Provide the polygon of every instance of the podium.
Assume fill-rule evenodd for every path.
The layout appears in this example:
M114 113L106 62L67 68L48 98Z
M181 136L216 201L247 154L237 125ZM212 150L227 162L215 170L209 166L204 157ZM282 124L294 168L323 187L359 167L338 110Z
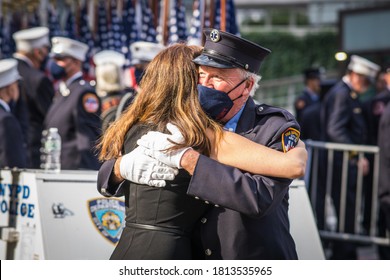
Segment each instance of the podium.
M36 260L108 260L120 236L125 217L125 206L122 198L107 198L100 195L96 188L97 171L62 171L58 174L46 173L41 170L28 170L20 171L0 170L0 226L1 230L0 251L0 259ZM307 193L303 183L295 180L290 189L290 211L291 231L297 246L298 255L300 259L325 259Z

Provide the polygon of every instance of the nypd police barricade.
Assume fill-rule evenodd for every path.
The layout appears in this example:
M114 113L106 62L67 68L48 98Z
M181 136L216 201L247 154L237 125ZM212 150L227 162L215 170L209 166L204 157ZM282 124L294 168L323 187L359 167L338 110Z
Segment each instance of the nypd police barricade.
M22 171L0 170L0 226L1 230L0 253L0 259L52 259L59 260L64 259L73 260L86 259L91 260L95 259L108 260L120 236L125 216L125 206L122 199L102 197L96 190L97 171L62 171L58 174L46 173L40 170L26 170ZM303 181L297 180L292 183L290 194L290 209L291 231L296 243L299 259L325 259L309 199Z

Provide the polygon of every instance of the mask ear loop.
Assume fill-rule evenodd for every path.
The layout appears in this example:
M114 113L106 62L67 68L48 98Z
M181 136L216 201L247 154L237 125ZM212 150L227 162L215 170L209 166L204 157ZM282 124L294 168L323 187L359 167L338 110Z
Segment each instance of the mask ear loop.
M246 81L249 79L247 78L244 79L232 89L228 92L227 93L228 96L230 93L231 92L237 88ZM233 102L242 97L244 95L242 94L240 95L231 101L233 101Z
M233 88L226 93L228 95L234 90L237 88L246 81L247 81L248 78L243 79L239 84L238 84Z

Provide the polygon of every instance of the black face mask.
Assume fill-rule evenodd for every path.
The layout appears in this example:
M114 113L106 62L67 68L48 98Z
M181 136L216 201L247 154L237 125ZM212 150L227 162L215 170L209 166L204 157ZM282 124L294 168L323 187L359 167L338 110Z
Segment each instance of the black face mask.
M40 65L40 70L44 72L46 71L47 65L49 61L49 56L45 56L43 60Z
M11 100L8 102L9 108L10 106L10 111L14 113L15 113L16 109L16 102L15 100Z
M139 85L140 82L144 74L144 70L139 68L136 68L135 71L135 76L137 85Z
M221 120L230 111L234 104L233 102L243 96L242 94L233 100L229 99L229 93L231 92L241 85L241 84L247 80L245 79L242 81L232 89L226 93L215 89L206 87L199 84L197 87L198 89L199 100L202 108L206 113L209 117L215 120Z
M57 80L63 78L66 74L65 68L59 65L53 61L50 65L50 72L53 78Z

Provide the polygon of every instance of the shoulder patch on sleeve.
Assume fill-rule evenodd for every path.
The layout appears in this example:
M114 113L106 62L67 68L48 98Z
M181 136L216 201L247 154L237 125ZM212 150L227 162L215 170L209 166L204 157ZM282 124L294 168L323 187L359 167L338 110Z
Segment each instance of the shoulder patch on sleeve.
M85 111L89 113L95 113L98 111L99 107L99 102L98 98L95 94L91 93L85 93L82 99L82 104Z
M285 153L294 148L297 144L300 138L300 133L297 129L289 127L286 131L282 133L282 142L283 152Z

